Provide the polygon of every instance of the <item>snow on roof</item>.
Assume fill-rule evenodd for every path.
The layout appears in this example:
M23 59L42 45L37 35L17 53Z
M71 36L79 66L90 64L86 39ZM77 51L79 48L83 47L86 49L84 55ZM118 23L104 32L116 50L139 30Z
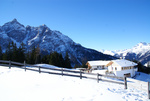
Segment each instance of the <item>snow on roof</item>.
M99 66L106 65L111 61L106 61L98 60L96 61L89 61L87 62L91 65L89 66Z
M131 61L123 59L116 59L118 60L113 60L111 61L117 64L122 67L137 66L136 65L138 64Z

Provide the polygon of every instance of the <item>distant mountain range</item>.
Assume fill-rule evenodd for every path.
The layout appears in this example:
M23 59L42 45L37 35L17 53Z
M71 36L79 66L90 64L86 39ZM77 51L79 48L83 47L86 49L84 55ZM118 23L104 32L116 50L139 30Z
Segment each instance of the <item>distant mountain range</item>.
M101 50L99 51L105 54L108 54L119 58L123 58L131 60L136 60L140 61L143 65L150 61L150 43L140 42L142 43L138 43L137 45L130 49L123 50L111 51L105 50Z
M18 22L15 18L14 20L10 21L11 22L6 23L2 26L0 26L0 44L2 48L2 49L4 53L9 43L13 41L16 44L18 48L22 42L26 45L27 49L27 51L31 50L32 47L35 46L39 45L42 54L50 54L50 52L57 51L58 53L62 53L62 54L64 57L67 51L73 65L76 64L80 64L89 60L106 60L115 59L115 57L108 55L106 55L102 53L95 50L89 49L84 47L79 44L76 43L71 39L67 36L62 34L61 32L54 30L50 30L46 25L42 25L38 27L26 26L26 27Z

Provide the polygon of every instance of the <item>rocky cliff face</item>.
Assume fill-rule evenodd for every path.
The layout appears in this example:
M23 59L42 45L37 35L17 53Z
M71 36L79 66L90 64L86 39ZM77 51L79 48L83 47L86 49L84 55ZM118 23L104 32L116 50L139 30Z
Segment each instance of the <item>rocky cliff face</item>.
M85 62L88 60L96 60L101 59L103 60L114 59L115 57L108 55L104 55L103 53L90 49L88 49L84 47L79 44L77 44L71 39L67 36L62 34L61 32L57 31L50 30L46 25L42 25L38 27L25 26L21 24L15 19L12 21L7 23L2 26L0 26L0 44L2 48L3 52L4 52L7 47L9 43L9 42L13 41L19 47L22 42L26 45L27 49L28 50L29 50L34 46L35 46L39 45L42 54L48 54L53 51L57 51L58 53L62 53L62 54L64 57L67 51L69 53L69 57L71 60L72 64L80 64L84 61Z

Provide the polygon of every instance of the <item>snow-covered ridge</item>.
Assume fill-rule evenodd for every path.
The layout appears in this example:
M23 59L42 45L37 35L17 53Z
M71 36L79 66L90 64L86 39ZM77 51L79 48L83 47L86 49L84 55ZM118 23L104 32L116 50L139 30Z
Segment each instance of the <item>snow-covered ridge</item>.
M139 59L140 59L146 55L150 54L150 43L142 42L139 43L130 49L120 50L111 51L107 50L100 50L101 53L102 51L102 53L111 55L121 58L119 57L126 58L128 59L129 58L133 60L134 59L138 60ZM150 61L150 59L147 59L147 61ZM132 54L132 58L131 56Z
M102 52L106 54L111 54L112 55L119 54L119 55L123 53L129 53L127 52L133 53L140 54L138 53L143 53L143 54L150 50L150 43L140 42L142 43L139 43L132 48L131 49L119 50L110 51L108 50L100 50L100 52Z
M99 51L102 52L102 53L114 56L116 53L115 51L111 51L102 49Z

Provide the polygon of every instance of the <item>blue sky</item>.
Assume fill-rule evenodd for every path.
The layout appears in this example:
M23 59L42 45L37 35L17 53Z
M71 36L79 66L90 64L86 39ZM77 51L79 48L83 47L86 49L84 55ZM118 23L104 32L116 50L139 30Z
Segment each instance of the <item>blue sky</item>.
M76 42L86 47L98 50L102 49L111 50L117 50L131 48L140 42L145 42L150 43L150 0L0 0L0 26L9 21L11 21L15 18L22 24L26 26L29 25L36 27L40 25L45 24L52 30L57 30L68 36Z

